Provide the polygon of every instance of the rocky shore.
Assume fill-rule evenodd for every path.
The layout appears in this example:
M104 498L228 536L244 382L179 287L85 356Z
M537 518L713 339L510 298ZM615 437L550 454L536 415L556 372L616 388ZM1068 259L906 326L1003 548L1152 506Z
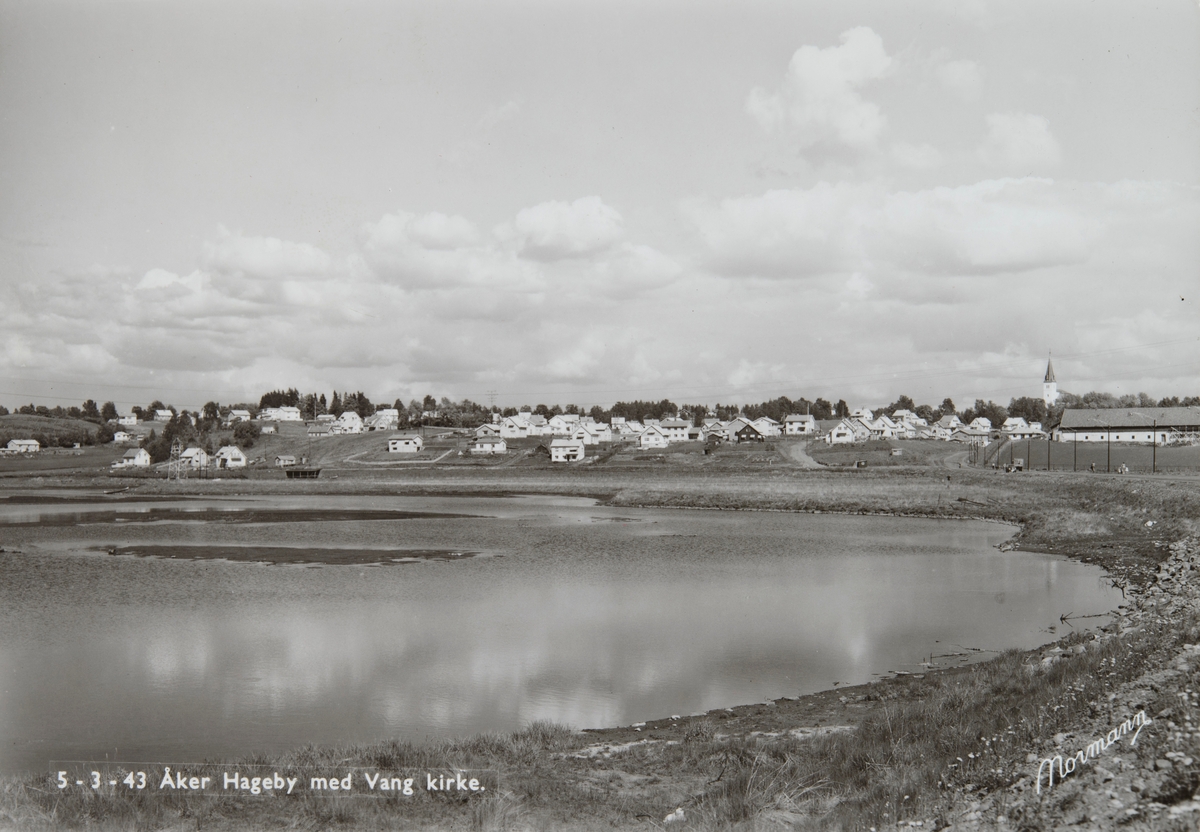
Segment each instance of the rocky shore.
M1096 634L1092 641L1065 647L1060 643L1030 656L1029 673L1045 673L1066 656L1094 649L1132 647L1134 638L1152 628L1169 628L1179 633L1181 645L1166 647L1140 676L1115 686L1104 701L1091 703L1091 717L1072 730L1049 736L1025 758L1027 773L1007 788L973 800L967 792L955 795L944 827L956 830L1030 830L1067 828L1085 830L1194 830L1200 827L1200 643L1200 538L1193 537L1170 544L1170 554L1152 581L1119 610L1119 619ZM906 825L938 828L941 824L916 822ZM1143 721L1139 731L1120 731ZM1048 773L1055 768L1052 785Z

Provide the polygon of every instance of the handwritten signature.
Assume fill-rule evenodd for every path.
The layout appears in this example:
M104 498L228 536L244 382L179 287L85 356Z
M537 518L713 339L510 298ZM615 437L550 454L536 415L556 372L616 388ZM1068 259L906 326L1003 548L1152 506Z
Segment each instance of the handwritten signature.
M1130 745L1134 746L1143 727L1153 722L1142 710L1138 712L1133 718L1127 719L1103 737L1092 742L1074 755L1064 759L1060 754L1042 760L1037 773L1036 793L1040 795L1042 787L1043 771L1047 772L1047 790L1054 786L1056 767L1060 783L1067 776L1086 763L1096 758L1108 748L1122 738L1132 734Z

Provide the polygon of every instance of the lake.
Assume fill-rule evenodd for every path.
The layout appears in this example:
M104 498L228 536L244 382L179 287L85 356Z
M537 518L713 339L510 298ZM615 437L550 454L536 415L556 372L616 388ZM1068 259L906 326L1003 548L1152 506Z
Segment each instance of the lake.
M51 501L0 499L0 744L0 771L41 770L51 758L181 762L398 736L409 739L515 729L541 718L582 728L620 725L866 682L878 674L985 658L1007 647L1032 647L1055 639L1060 615L1105 613L1122 601L1096 568L1054 556L996 549L1014 530L997 524L905 518L610 508L579 498L358 497L248 498L116 502L84 496Z

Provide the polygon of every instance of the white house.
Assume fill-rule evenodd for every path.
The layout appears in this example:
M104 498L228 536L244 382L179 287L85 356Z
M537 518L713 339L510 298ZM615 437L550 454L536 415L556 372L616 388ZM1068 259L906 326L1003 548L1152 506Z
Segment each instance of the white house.
M281 468L296 466L297 462L295 455L279 455L275 457L274 465Z
M851 412L850 417L863 419L869 422L874 420L874 414L869 408L859 408Z
M122 443L131 441L134 437L132 435L124 431L115 431L113 437L113 443Z
M474 429L476 438L500 438L500 426L496 423L486 423Z
M191 467L196 469L207 467L209 459L207 454L202 448L196 447L190 447L180 453L180 459Z
M547 427L551 435L560 436L570 436L579 427L580 421L578 414L556 414L548 420Z
M156 409L154 413L154 421L159 422L169 422L175 415L170 409Z
M21 439L14 439L7 442L6 450L11 453L35 453L40 451L40 444L38 440L29 439L25 440Z
M247 410L237 409L230 411L225 420L228 426L240 421L251 421L251 413Z
M789 436L794 435L812 435L815 431L815 420L811 415L805 414L790 414L784 418L784 434Z
M117 419L117 423L122 426L129 427L136 427L138 423L137 415L131 414L126 416L120 417Z
M539 414L529 414L526 419L529 426L529 436L541 436L550 434L550 430L547 420Z
M569 438L582 442L586 445L592 445L612 441L612 434L607 424L591 422L593 423L582 423L571 433Z
M279 407L265 408L261 410L258 417L260 421L302 421L301 414L299 408L291 406L283 406Z
M963 423L955 413L941 417L936 424L948 432L952 431L957 428L962 427Z
M481 436L476 439L470 450L471 454L503 454L507 452L507 444L504 439L494 436Z
M515 416L505 417L500 424L500 437L507 439L512 439L527 438L530 434L530 428L529 423L519 415Z
M560 439L552 440L550 447L551 462L569 462L582 460L585 456L585 447L582 442L571 439Z
M666 437L669 442L680 442L688 440L688 430L692 425L686 420L674 418L662 420L657 427Z
M969 427L974 430L990 431L992 427L991 421L987 417L977 416L970 422Z
M398 426L399 420L399 411L395 408L381 408L364 421L364 426L369 430L387 430L394 429Z
M357 412L348 410L343 412L333 423L331 432L337 434L358 434L363 432L363 422L362 418Z
M228 445L220 448L214 456L218 467L223 468L242 468L247 466L247 458L243 451L238 447L233 445Z
M656 425L652 425L645 428L640 434L638 440L639 448L644 449L666 448L670 441L661 426Z
M856 439L855 432L846 419L843 419L825 435L825 441L831 445L853 443Z
M151 465L151 458L149 452L142 448L127 450L121 459L113 462L112 467L117 468L131 467L146 468Z
M388 439L388 451L391 453L418 453L423 447L423 439L420 435L414 434L408 434Z
M766 416L753 420L752 423L761 434L766 437L781 436L781 427L780 423Z

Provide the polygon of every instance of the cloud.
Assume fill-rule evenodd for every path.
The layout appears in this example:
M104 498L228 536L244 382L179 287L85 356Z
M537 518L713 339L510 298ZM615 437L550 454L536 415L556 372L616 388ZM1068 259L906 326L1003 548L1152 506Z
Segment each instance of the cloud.
M1061 158L1061 152L1045 118L1036 115L1015 112L1011 113L994 113L987 116L988 133L977 152L980 159L990 166L1014 173L1027 173L1056 166Z
M590 255L607 249L624 236L622 216L596 196L587 196L569 203L562 201L549 201L521 210L511 224L501 226L496 232L498 237L512 241L523 256L539 260L552 260Z
M906 168L917 170L930 170L941 166L944 162L944 157L941 151L927 143L917 145L905 143L898 143L891 146L890 156L899 164Z
M206 269L215 271L252 274L259 277L276 278L287 276L320 276L328 273L333 262L327 253L312 245L287 241L272 237L259 237L234 234L221 225L216 240L205 243L202 262Z
M978 64L970 60L959 59L940 61L935 67L934 72L937 79L942 86L953 93L964 101L973 101L979 98L983 82L982 73Z
M842 146L857 150L866 150L874 147L886 127L886 119L877 105L863 98L859 90L872 81L885 77L892 66L892 60L885 52L881 38L871 28L860 27L841 33L841 45L822 49L808 44L795 51L779 90L772 92L756 87L750 92L746 105L747 112L767 131L791 131L802 149L818 145Z

